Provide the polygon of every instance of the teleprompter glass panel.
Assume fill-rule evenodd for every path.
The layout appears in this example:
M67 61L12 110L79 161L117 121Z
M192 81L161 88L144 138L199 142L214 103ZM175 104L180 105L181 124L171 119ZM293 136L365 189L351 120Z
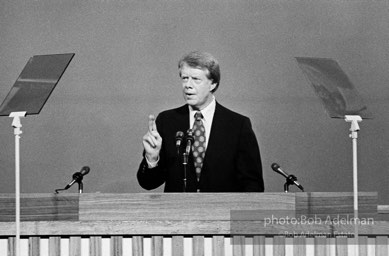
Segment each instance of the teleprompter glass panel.
M74 53L67 53L65 54L39 55L31 57L27 63L16 81L3 102L0 106L0 116L8 116L10 113L15 112L26 111L28 115L39 114L67 67L74 56Z
M330 117L337 118L343 118L347 115L358 115L364 118L372 118L372 114L367 108L358 92L353 85L348 77L343 71L336 61L332 59L325 58L296 57L298 64L310 82L316 94L320 99L324 106L326 111Z

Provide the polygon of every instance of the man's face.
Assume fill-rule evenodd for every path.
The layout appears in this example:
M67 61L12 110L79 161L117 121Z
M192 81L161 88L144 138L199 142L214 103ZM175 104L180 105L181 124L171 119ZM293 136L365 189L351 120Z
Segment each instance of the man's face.
M211 81L207 76L209 71L201 69L189 67L188 65L184 64L181 69L181 77L183 89L183 95L185 100L187 104L192 106L195 110L200 110L207 106L212 100L212 91L217 85Z

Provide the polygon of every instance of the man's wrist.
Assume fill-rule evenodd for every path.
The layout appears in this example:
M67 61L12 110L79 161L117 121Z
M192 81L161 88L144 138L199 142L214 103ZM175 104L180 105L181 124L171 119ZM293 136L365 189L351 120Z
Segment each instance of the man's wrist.
M147 155L146 153L145 158L146 162L148 166L148 168L153 168L157 166L159 161L159 154L157 157L153 157L150 159Z

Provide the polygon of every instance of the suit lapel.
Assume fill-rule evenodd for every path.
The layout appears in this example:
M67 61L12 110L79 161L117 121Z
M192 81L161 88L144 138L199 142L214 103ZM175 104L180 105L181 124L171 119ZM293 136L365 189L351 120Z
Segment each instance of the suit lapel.
M176 131L174 132L181 131L185 133L189 128L189 109L188 105L184 105L176 110L178 115L176 115L177 120L172 120L172 123L175 124Z
M208 165L207 164L210 160L207 159L215 159L212 155L216 153L222 149L223 147L223 140L227 138L225 137L228 135L223 127L225 126L224 121L223 107L219 104L216 101L216 106L212 124L211 126L211 130L204 160L204 165Z

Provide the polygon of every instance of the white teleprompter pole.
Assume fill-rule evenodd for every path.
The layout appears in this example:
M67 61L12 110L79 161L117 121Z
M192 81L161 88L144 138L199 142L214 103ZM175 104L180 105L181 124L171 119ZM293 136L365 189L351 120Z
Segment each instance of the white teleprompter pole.
M26 115L26 111L22 112L14 112L10 113L9 117L13 118L12 125L14 127L15 143L15 223L16 227L15 244L15 255L20 256L20 135L22 134L21 127L22 127L20 119Z
M351 132L349 136L352 140L353 160L353 191L354 197L353 195L354 201L354 231L355 247L354 245L355 251L355 255L358 256L359 254L358 225L359 221L358 216L358 171L357 150L357 146L358 132L360 129L358 122L361 122L362 120L361 116L357 115L345 115L345 121L347 122L351 122L350 132Z

